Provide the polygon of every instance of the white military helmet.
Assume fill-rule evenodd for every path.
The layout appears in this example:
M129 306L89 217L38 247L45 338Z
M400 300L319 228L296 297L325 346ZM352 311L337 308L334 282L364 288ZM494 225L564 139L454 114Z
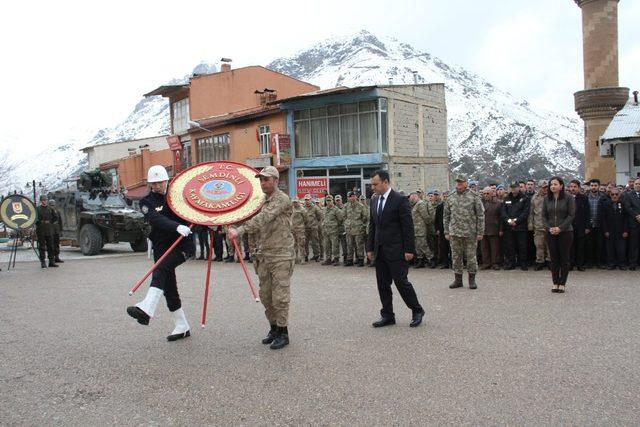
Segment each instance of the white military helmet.
M168 181L169 179L167 172L164 166L160 165L154 165L149 168L147 178L147 183L153 183L157 182Z

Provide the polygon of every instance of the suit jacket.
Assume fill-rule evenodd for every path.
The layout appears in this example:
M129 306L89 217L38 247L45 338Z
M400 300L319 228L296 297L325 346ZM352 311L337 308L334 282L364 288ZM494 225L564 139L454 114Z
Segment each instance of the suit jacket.
M640 199L635 191L631 191L624 194L622 201L628 216L628 227L634 229L639 227L640 225L635 218L636 216L640 214Z
M402 196L392 189L385 203L384 208L380 216L376 212L378 207L379 197L375 197L370 204L370 215L369 228L370 232L367 241L367 252L374 252L376 259L381 246L384 253L384 258L389 261L395 261L404 259L404 253L415 253L414 228L410 203L408 199Z
M608 199L601 204L601 209L600 213L601 217L602 231L607 232L613 235L612 237L620 238L623 232L628 232L628 215L624 207L621 202L615 203L610 199Z
M585 229L590 229L590 208L589 203L585 195L579 193L575 195L575 216L573 221L573 225L574 233L578 236L585 236Z

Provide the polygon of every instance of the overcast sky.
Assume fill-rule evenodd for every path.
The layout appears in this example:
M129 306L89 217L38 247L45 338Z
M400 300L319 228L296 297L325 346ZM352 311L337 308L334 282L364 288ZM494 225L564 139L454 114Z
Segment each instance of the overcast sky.
M39 1L4 3L0 28L2 64L0 72L4 95L0 107L0 149L10 147L12 136L28 134L33 148L44 146L50 141L62 141L72 128L94 130L115 124L125 118L143 94L172 78L184 76L201 60L213 62L224 56L233 58L235 67L252 64L265 65L277 57L288 56L322 39L365 29L382 36L391 36L483 76L495 85L542 107L573 115L573 92L583 89L581 27L581 12L572 0L477 0L309 1L246 1L231 2L193 1ZM636 90L640 85L640 0L623 0L619 4L620 84Z

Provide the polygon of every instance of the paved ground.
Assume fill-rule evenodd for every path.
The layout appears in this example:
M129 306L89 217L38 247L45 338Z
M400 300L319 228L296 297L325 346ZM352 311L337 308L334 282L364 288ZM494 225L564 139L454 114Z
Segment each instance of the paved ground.
M94 258L101 258L119 256L129 256L134 254L129 243L120 243L116 244L106 244L98 255L95 255ZM16 252L16 263L27 261L37 261L38 257L37 252L26 242L24 246L19 246ZM61 246L60 251L60 256L62 260L75 259L81 259L86 258L82 253L79 247L65 246ZM0 243L0 268L5 269L9 261L11 249L7 243Z
M205 263L191 260L178 271L184 305L192 326L193 337L175 344L164 341L173 324L164 305L150 326L140 326L125 314L125 307L138 300L144 292L128 298L127 291L150 264L144 256L71 260L58 269L41 270L36 263L19 263L16 270L0 272L0 424L93 425L115 424L188 425L308 425L421 425L430 424L637 425L640 419L640 341L639 322L640 282L638 273L594 271L572 274L566 295L551 294L547 273L504 272L480 274L478 291L447 289L452 273L439 270L415 270L410 276L427 311L426 324L416 329L407 327L411 315L396 298L397 326L373 330L369 324L377 317L378 303L372 268L322 267L316 264L297 268L294 276L290 347L275 352L258 343L267 329L260 305L252 302L238 264L214 264L214 279L207 329L199 329Z

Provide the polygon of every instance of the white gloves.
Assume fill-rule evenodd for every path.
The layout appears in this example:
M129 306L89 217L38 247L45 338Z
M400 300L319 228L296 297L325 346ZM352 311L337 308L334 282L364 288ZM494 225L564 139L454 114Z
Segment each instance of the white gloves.
M190 228L184 225L179 225L176 231L184 237L185 237L189 236L192 232Z

